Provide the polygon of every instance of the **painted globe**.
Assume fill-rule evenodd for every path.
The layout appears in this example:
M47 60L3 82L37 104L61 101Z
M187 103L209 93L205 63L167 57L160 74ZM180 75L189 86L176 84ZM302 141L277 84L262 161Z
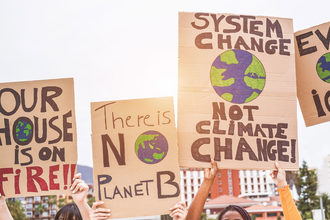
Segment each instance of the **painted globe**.
M158 163L163 160L166 156L168 151L168 144L166 138L160 132L152 130L145 132L138 136L138 137L135 143L135 152L138 158L143 162L149 164L154 164Z
M216 93L223 99L229 102L239 104L246 103L250 102L258 97L263 90L265 85L266 79L266 74L263 66L259 59L254 55L246 51L237 49L229 50L222 53L216 58L212 64L210 74L211 83Z
M316 68L317 73L320 78L321 79L326 82L329 83L330 83L330 52L328 52L320 57L317 63Z
M31 137L32 133L32 128L31 124L23 120L20 121L19 120L15 129L16 137L19 141L24 142L26 141Z

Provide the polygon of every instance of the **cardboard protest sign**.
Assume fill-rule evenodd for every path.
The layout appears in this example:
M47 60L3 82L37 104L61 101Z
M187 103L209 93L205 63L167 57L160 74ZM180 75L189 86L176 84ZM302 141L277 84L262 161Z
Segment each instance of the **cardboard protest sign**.
M0 162L0 193L8 198L12 197L35 196L45 195L64 194L71 184L75 171L77 158L75 114L74 103L73 78L61 79L5 83L0 83L0 153L1 157Z
M279 161L282 167L288 169L298 169L298 164L295 67L294 63L293 28L292 19L225 14L195 13L179 13L179 67L178 90L178 126L179 162L181 167L202 167L209 166L209 160L214 159L221 168L240 169L269 169L274 168L274 161Z
M91 104L92 128L93 162L93 168L96 200L101 200L105 202L105 207L112 209L112 217L117 218L152 215L165 214L169 212L169 208L179 201L180 191L179 185L180 181L178 158L177 138L173 105L173 98L159 98L143 99L120 101L96 102Z
M329 49L330 37L330 22L329 22L307 29L295 33L296 62L297 84L297 92L300 105L302 111L306 126L315 125L324 122L330 121L330 53Z

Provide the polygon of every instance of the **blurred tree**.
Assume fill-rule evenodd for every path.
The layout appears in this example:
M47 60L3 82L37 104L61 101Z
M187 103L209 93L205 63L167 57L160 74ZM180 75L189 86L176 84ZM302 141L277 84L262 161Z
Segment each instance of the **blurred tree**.
M37 217L42 216L42 214L45 210L44 206L42 204L38 204L35 209L36 213L35 216Z
M297 176L297 189L299 197L298 204L298 209L301 213L302 218L305 219L312 218L312 210L315 209L319 208L319 199L317 195L316 196L317 188L317 176L315 171L308 168L306 161L303 161L302 167L300 168L299 169Z
M87 202L90 207L92 207L93 203L96 201L94 196L90 196L92 197L89 197Z
M13 218L13 219L18 220L25 220L26 218L25 213L24 215L24 210L20 201L18 200L13 199L9 199L6 201L9 210Z
M322 196L323 204L323 206L325 214L325 219L330 219L330 198L328 194L324 193L320 196Z
M67 202L65 198L59 198L57 201L57 205L59 209L66 205Z

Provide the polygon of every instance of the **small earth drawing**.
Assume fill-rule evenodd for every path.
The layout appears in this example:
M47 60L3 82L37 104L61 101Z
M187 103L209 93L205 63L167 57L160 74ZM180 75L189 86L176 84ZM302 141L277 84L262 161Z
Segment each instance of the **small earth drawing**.
M160 132L152 130L145 132L138 136L138 137L135 143L135 152L138 158L143 162L149 164L154 164L158 163L163 160L166 156L168 151L168 143L165 137Z
M330 83L330 52L326 53L319 58L316 65L316 70L318 75L320 79L328 83Z
M31 124L23 120L20 121L19 120L15 129L16 137L19 141L24 142L26 141L31 137L32 133L32 128Z

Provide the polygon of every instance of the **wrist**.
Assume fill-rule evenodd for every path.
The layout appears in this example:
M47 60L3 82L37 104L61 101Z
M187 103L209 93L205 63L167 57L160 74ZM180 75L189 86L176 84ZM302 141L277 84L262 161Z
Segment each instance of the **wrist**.
M211 184L212 185L214 181L214 178L210 179L205 179L204 178L203 183L207 184Z
M74 202L75 202L77 206L84 205L85 204L85 200L74 200Z
M1 198L0 199L0 208L6 207L7 205L5 199Z
M288 185L286 181L282 182L279 182L277 185L278 188L284 188Z

